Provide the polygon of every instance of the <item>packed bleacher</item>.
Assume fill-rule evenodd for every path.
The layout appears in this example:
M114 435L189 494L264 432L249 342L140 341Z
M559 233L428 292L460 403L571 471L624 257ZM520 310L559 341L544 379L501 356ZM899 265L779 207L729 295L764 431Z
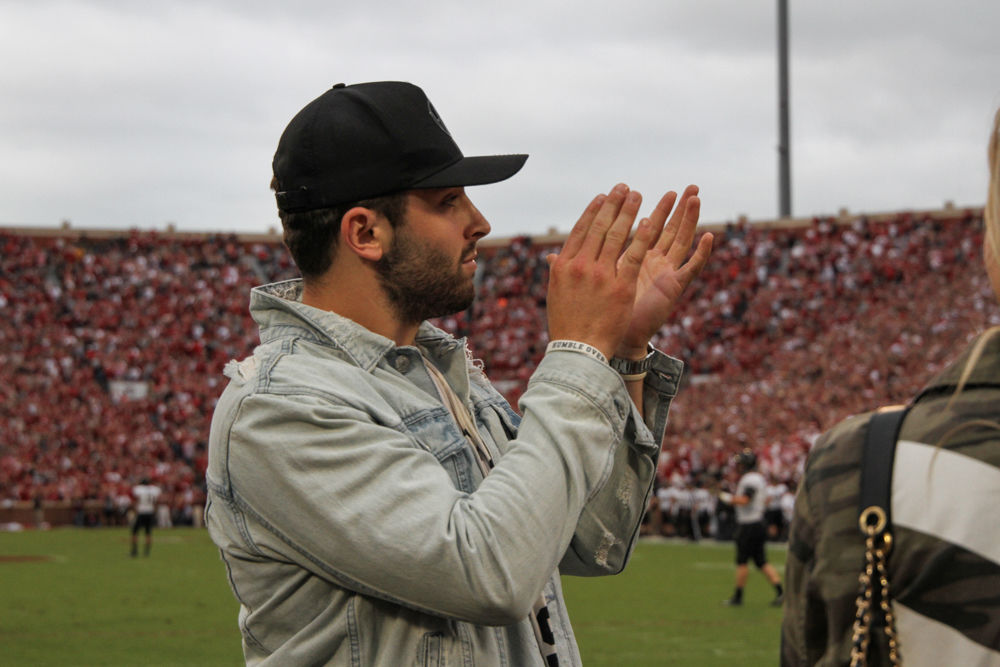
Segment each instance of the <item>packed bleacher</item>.
M204 499L205 449L213 405L224 381L221 371L226 361L248 355L256 343L256 328L247 312L247 292L252 286L297 275L278 236L265 239L130 232L118 233L0 231L0 504L59 503L77 508L75 521L88 525L119 522L132 485L146 476L163 488L170 522L191 523ZM793 487L809 447L819 433L849 414L908 398L977 332L1000 319L983 271L981 210L951 210L930 213L819 219L781 226L734 224L716 230L715 250L707 268L655 343L687 364L685 383L672 408L660 471L664 487L720 480L733 453L747 446L758 450L763 472ZM545 349L546 254L559 246L522 237L482 247L476 304L468 311L435 322L468 340L492 380L514 402Z

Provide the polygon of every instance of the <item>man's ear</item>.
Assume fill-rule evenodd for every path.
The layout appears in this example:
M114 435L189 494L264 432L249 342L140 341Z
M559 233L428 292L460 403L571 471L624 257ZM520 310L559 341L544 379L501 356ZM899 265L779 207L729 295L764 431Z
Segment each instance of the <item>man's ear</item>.
M340 234L340 245L345 249L349 250L361 258L371 261L378 261L388 249L388 245L391 233L391 226L388 219L371 209L359 206L350 209L342 216Z

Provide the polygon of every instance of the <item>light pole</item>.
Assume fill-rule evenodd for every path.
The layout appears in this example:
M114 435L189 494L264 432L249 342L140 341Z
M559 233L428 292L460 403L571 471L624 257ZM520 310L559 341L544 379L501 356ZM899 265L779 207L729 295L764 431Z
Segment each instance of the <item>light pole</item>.
M788 73L788 29L787 0L777 0L778 65L779 83L779 142L778 146L779 160L779 217L784 218L791 216L791 182L790 163Z

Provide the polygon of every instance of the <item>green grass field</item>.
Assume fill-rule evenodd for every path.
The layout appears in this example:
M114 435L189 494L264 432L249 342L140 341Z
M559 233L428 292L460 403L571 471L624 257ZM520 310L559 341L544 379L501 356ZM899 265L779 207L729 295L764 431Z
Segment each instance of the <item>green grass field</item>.
M236 622L237 606L228 588L223 566L205 530L179 529L155 531L152 557L128 557L128 534L124 528L67 529L0 534L0 664L5 666L242 665L242 656ZM698 545L669 542L644 542L639 545L628 570L618 577L564 580L565 594L585 665L594 666L686 665L695 667L776 665L781 611L767 605L774 594L761 576L752 571L743 608L727 608L720 602L732 592L732 545L709 543ZM779 569L784 560L784 551L771 547L768 554Z

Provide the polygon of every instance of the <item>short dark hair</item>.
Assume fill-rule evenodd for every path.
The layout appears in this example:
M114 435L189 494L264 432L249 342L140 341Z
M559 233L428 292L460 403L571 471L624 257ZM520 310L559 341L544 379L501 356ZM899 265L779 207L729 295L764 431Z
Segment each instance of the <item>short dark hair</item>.
M318 278L330 268L337 245L343 216L353 207L368 208L385 217L394 228L404 220L407 200L405 191L338 205L332 207L291 213L278 210L283 229L283 240L304 280ZM278 187L276 180L272 180L272 190Z

